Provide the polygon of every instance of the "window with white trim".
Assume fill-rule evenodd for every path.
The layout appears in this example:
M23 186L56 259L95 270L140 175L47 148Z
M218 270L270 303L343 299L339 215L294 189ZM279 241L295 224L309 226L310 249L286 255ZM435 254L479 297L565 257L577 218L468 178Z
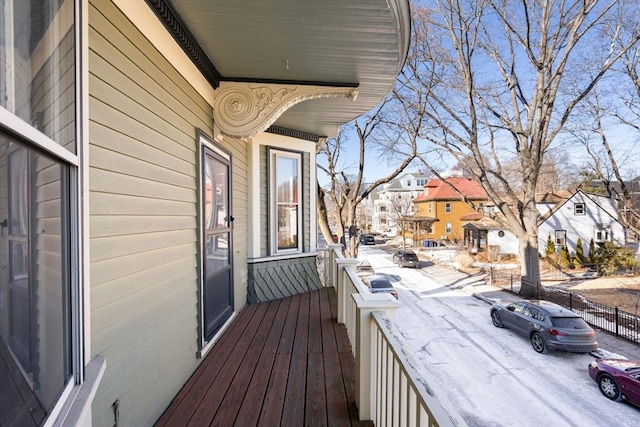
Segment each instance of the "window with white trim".
M602 242L609 241L610 239L610 234L608 230L604 229L597 229L595 232L595 242Z
M566 230L555 230L554 235L555 233L555 246L559 248L565 246L566 242Z
M451 234L452 232L452 223L450 222L446 222L445 225L445 234Z
M34 425L43 425L52 413L59 413L73 386L82 382L82 320L79 308L82 303L79 270L79 207L77 139L79 128L76 121L78 114L76 81L78 58L75 44L77 29L74 17L80 2L71 0L0 0L0 104L4 109L0 113L0 193L0 360L13 374L0 382L0 400L12 395L20 397L10 405L0 405L0 424L16 425L25 423L24 413Z
M452 211L452 206L451 202L445 202L445 213L451 213Z
M574 206L574 214L577 215L585 215L586 212L584 203L575 203Z
M302 251L302 206L301 202L302 192L302 153L270 149L270 219L271 253L276 254L298 252Z

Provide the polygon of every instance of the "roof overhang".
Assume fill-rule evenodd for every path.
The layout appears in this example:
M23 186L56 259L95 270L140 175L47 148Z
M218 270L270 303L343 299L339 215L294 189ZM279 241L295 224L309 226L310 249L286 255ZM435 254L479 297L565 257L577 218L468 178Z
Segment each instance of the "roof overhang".
M410 34L410 10L408 0L369 0L365 2L338 0L272 0L268 1L210 0L145 0L214 89L215 97L214 120L222 125L221 132L239 137L249 136L273 126L322 137L334 136L340 126L369 111L389 93L404 63L408 51ZM230 129L243 128L235 135ZM224 128L224 121L229 122L229 129Z

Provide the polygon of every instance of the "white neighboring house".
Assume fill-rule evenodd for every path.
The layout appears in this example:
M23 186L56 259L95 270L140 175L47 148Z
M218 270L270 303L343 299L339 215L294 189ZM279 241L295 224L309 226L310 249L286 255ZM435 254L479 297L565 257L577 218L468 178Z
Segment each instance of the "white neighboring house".
M376 232L383 235L394 236L398 235L399 229L394 219L394 204L399 200L408 200L406 215L413 215L413 203L410 202L424 192L424 186L431 177L431 175L424 174L420 169L415 173L407 173L392 181L384 185L370 196L368 202L371 221L371 232Z
M550 235L553 240L558 251L565 244L571 253L575 253L577 240L582 239L586 256L591 238L596 243L602 243L606 241L610 241L619 246L625 246L627 241L625 228L618 220L618 216L614 201L610 198L586 193L579 190L567 200L558 204L550 211L546 215L542 216L538 226L538 252L543 255L547 246L547 240Z
M468 221L463 227L464 231L464 246L469 250L474 253L492 246L498 247L500 255L512 254L517 255L519 252L519 242L517 238L511 231L507 230L503 227L495 220L480 214L473 214L462 218Z

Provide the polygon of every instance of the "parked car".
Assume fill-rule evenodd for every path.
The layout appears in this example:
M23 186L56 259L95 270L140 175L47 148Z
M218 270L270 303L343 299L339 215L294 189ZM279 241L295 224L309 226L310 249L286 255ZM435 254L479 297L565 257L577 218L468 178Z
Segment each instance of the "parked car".
M398 293L395 289L391 283L389 279L384 276L375 275L368 278L367 284L371 293L389 293L397 299L398 299Z
M494 326L508 328L530 339L533 349L539 353L545 353L549 350L562 350L574 352L589 352L598 349L595 332L579 315L557 304L540 300L523 300L512 303L494 303L490 309L490 315Z
M640 361L621 359L599 359L593 361L588 367L588 371L591 378L597 383L602 394L606 397L614 401L626 400L640 407Z
M388 229L386 230L385 230L381 233L381 237L385 238L389 238L397 236L396 235L392 230Z
M410 250L397 250L393 255L393 262L398 265L402 267L410 267L417 268L419 264L419 260L417 255L414 251Z
M368 234L364 236L364 244L367 245L374 245L376 244L375 239L376 238L372 235Z

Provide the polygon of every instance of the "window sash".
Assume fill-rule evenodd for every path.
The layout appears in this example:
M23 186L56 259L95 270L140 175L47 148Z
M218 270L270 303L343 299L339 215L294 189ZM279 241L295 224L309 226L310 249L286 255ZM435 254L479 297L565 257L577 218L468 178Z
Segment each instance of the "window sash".
M7 225L2 227L9 253L0 262L8 267L7 282L0 285L14 297L8 303L8 316L0 320L7 323L0 330L6 332L1 341L9 348L25 382L41 405L35 413L44 415L52 412L58 403L58 397L72 380L75 369L74 345L79 333L78 318L73 312L78 296L73 287L77 280L71 274L75 263L72 259L77 234L74 230L71 208L76 203L71 201L71 168L63 162L39 151L15 138L0 134L0 144L5 172L0 175L7 188L2 203L7 205ZM17 384L22 380L14 378Z
M271 254L277 254L302 252L303 217L302 194L302 153L270 149L270 208L271 218L270 222L271 246Z

